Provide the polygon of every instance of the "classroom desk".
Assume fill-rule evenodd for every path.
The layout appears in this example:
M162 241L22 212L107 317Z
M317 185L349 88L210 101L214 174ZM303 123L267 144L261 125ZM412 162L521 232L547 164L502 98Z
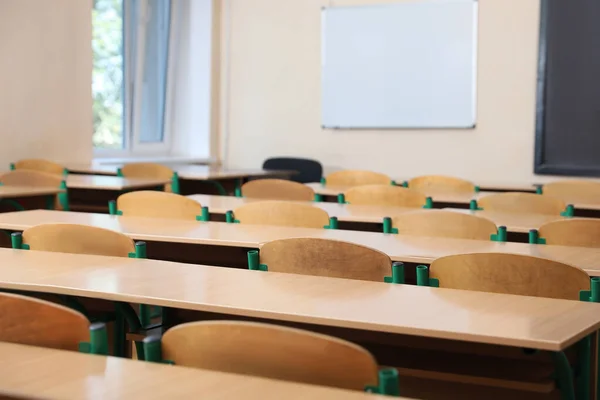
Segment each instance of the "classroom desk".
M269 178L276 178L287 179L296 173L295 171L281 170L245 169L225 169L221 167L205 165L185 164L169 166L178 173L180 181L180 192L184 194L207 193L214 193L225 195L232 193L245 182L250 179ZM73 164L66 167L71 171L80 174L90 174L113 175L117 175L117 169L123 166L123 164L95 166Z
M492 211L487 211L483 210L479 211L474 211L463 209L458 209L448 208L448 210L483 217L489 219L498 226L506 226L508 231L527 234L532 229L539 229L539 227L547 223L562 220L568 220L569 218L565 217L540 214L520 213L511 213Z
M404 335L556 351L561 351L600 328L600 306L594 303L437 288L433 288L302 275L229 269L151 260L45 252L28 250L0 249L0 289L40 292L150 305L258 318Z
M324 400L328 399L367 400L384 399L380 396L359 392L276 380L207 370L165 365L112 357L93 355L7 343L0 343L0 351L4 360L0 365L0 395L4 395L32 399L63 400L98 399L142 399L151 400L205 398L217 398L225 400L250 399L295 399L299 400L310 399Z
M11 211L22 209L34 209L50 207L50 204L54 204L55 196L62 190L58 188L26 186L0 185L0 212Z
M0 185L0 199L19 198L44 196L55 195L62 191L58 188L46 187L22 186L16 186Z
M528 183L519 183L521 184L507 182L491 181L478 181L474 184L477 185L481 191L492 192L526 192L535 193L537 188L538 184ZM399 178L394 181L400 184L406 181L410 181L410 178Z
M186 252L174 251L165 244L182 244L193 245L189 250L190 261L229 266L247 267L245 249L259 249L262 244L273 240L300 237L309 237L339 240L355 243L370 247L388 254L393 261L420 264L429 264L437 258L455 254L489 252L501 252L536 256L551 259L580 267L592 276L600 276L600 249L590 248L547 245L535 245L520 243L503 243L488 241L438 238L351 231L235 224L158 219L46 210L34 210L0 214L0 230L21 231L36 225L50 223L70 223L94 226L120 232L136 240L142 240L150 242L148 246L149 257L160 258L152 253L153 245L164 242L168 255L170 260L185 261ZM209 251L201 251L193 247L198 245L211 246ZM240 249L235 260L228 258L233 252L233 248ZM221 255L217 250L220 246L223 251Z

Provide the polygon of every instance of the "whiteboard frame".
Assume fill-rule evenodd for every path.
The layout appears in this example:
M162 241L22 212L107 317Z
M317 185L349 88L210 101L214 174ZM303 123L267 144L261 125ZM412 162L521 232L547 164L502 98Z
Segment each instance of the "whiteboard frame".
M478 46L479 32L479 0L469 0L474 6L474 14L473 26L474 32L472 45L473 49L472 66L473 70L472 83L473 111L473 123L463 126L438 126L434 127L418 126L406 126L398 127L388 126L384 127L370 126L353 127L347 126L332 126L321 124L322 129L331 130L348 130L352 131L373 130L389 131L398 130L473 130L477 127L478 105L478 58L479 50ZM321 101L323 101L323 90L325 77L326 43L325 39L326 27L326 12L332 9L382 8L400 4L398 3L390 3L388 4L362 5L340 6L329 5L321 7ZM446 0L410 0L408 1L403 1L402 4L411 3L416 3L425 1L433 3L449 2ZM324 104L321 104L321 120L323 120L324 108Z

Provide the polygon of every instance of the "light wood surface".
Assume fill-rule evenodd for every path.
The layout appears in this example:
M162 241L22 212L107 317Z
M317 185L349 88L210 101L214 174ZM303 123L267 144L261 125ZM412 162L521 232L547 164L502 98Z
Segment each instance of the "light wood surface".
M24 244L28 244L32 250L67 253L128 257L128 254L135 251L135 246L133 240L121 233L115 231L88 225L70 224L44 224L34 226L23 231L22 235Z
M347 242L314 238L289 238L265 243L260 249L260 263L267 265L269 271L276 272L302 274L383 282L385 276L391 276L391 259L384 253L367 247Z
M562 350L600 327L600 305L592 303L438 288L432 288L293 274L270 273L141 259L0 249L0 288L61 294L251 317L425 337L557 351Z
M460 193L473 194L475 191L475 186L473 183L466 180L455 177L439 175L428 175L411 178L408 182L409 188L425 192L432 191L443 193Z
M261 323L233 321L204 321L182 324L170 329L162 336L162 353L163 359L174 361L176 365L271 378L294 382L326 386L359 391L364 391L365 386L376 386L378 382L378 366L376 361L368 351L352 343L333 337L302 330Z
M384 397L360 392L228 373L151 363L132 360L33 347L0 342L0 351L4 361L0 366L0 394L33 399L56 400L137 399L156 400L173 399L210 398L226 400L248 399L257 400L278 400L282 399L301 400L309 399L322 400L353 400L384 399Z
M570 204L575 204L579 203L600 205L600 182L587 180L565 180L548 183L543 186L543 191L544 195L548 195L559 198Z
M309 202L314 200L315 194L313 190L306 186L300 183L281 179L260 179L245 183L241 188L242 194L244 197L256 199L284 200L307 201Z
M565 209L567 205L563 200L550 196L545 196L529 193L498 193L480 197L478 200L478 205L485 210L494 211L498 211L516 213L535 213L559 216Z
M355 205L371 205L420 208L426 204L426 196L418 191L388 184L386 185L363 185L350 188L344 193L346 202Z
M341 186L350 186L348 187L363 185L391 184L392 179L387 175L375 172L363 170L343 170L331 173L326 176L326 186L338 187Z
M52 161L41 159L23 159L14 163L15 169L19 170L21 169L28 170L32 170L49 173L61 175L65 172L65 167L59 164Z
M473 182L482 191L509 192L527 192L536 193L536 184L532 183L518 183L502 181L485 180ZM395 177L395 181L399 184L406 181L410 181L411 177L403 176L405 177Z
M234 211L235 219L242 224L265 225L297 227L314 228L323 228L329 225L329 215L323 210L308 204L304 204L297 202L292 202L269 200L263 200L246 204L236 208Z
M491 236L497 233L497 226L491 221L483 217L445 210L419 210L419 211L403 213L397 216L392 217L392 225L398 230L398 234L405 235L467 239L490 240Z
M571 218L552 222L542 225L539 229L539 233L540 237L544 238L547 244L554 245L592 247L600 247L600 219L582 218Z
M120 168L123 177L131 179L133 178L146 179L166 179L167 181L171 181L174 175L174 170L167 166L155 163L129 163ZM170 192L172 191L171 183L169 183L164 186L165 191Z
M31 197L57 194L62 191L58 188L48 187L22 186L10 186L0 185L0 198L8 198Z
M449 208L445 210L479 216L488 219L495 223L498 226L506 226L509 232L523 233L527 233L532 229L538 229L543 225L552 222L566 220L569 218L560 216L534 213L515 213L483 210L479 211L473 211L462 209Z
M581 290L590 290L590 277L582 270L567 264L535 257L511 254L488 253L447 256L436 260L430 266L430 277L439 279L440 287L488 292L553 298L579 301L579 295Z
M3 185L10 186L23 186L48 187L59 188L64 178L62 175L32 170L23 169L21 170L14 170L0 175L0 181Z
M89 321L84 315L65 307L46 301L26 296L4 293L0 293L0 342L16 343L58 349L78 351L79 343L89 341Z
M136 191L120 195L117 199L117 208L126 216L181 219L186 220L195 221L197 216L202 215L202 206L200 203L181 195L166 192L154 191Z
M67 188L72 189L108 190L120 191L134 189L143 189L159 187L164 185L170 182L170 179L158 178L151 179L147 178L126 178L114 176L86 175L81 175L71 174L66 177Z
M337 217L339 221L373 223L382 223L384 217L388 216L397 215L403 212L414 211L414 207L379 206L375 205L363 205L341 204L326 202L297 202L319 208L326 212L331 217ZM200 195L186 196L208 207L211 213L224 214L229 210L233 210L245 204L261 201L261 199L245 198L241 198L230 196Z
M386 235L378 233L338 230L233 224L214 222L204 223L189 221L134 217L120 217L101 214L53 211L49 210L33 210L0 214L0 229L13 230L24 230L30 227L46 223L71 223L94 226L117 231L137 240L169 242L252 248L258 248L263 244L274 240L303 237L339 240L358 244L378 250L388 255L394 261L430 264L434 259L445 256L466 253L497 252L530 255L546 258L580 267L592 276L600 276L600 249L549 245L533 245L521 243L503 243L486 240L475 240L425 237L401 235Z

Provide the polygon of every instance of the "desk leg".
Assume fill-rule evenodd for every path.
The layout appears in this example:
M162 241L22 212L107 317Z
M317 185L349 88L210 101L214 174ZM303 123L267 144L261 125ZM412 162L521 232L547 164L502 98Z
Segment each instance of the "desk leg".
M217 189L219 193L219 195L225 196L229 195L228 194L226 190L220 182L215 180L207 180L206 182L211 184L215 186Z
M573 380L573 372L568 359L563 351L551 353L555 368L556 380L561 393L561 400L575 400L575 390Z

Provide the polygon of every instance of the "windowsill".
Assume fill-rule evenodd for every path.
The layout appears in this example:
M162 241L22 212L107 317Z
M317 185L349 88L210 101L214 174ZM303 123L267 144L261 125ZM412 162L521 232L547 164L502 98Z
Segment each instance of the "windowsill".
M206 158L179 156L135 156L113 157L103 157L95 156L91 162L95 165L110 165L137 162L150 162L168 164L192 164L213 165L217 165L219 164L216 159L212 157Z

